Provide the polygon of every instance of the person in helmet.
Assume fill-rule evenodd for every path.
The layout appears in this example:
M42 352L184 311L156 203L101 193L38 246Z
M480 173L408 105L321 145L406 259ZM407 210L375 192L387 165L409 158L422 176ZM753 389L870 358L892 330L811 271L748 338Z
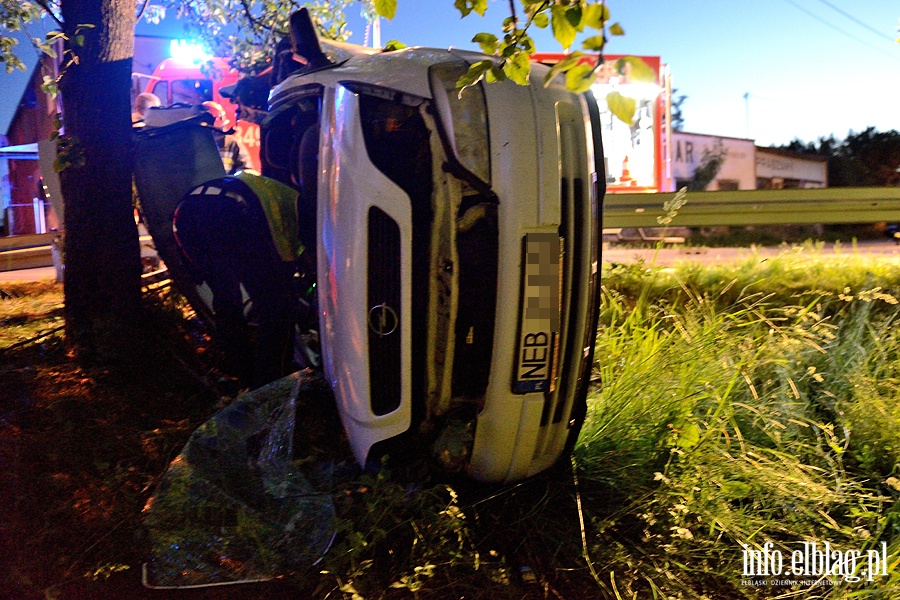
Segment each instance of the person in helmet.
M214 126L216 140L226 173L232 175L250 169L251 161L249 153L244 145L234 133L233 125L228 119L225 110L219 103L212 101L206 101L201 104L215 119Z

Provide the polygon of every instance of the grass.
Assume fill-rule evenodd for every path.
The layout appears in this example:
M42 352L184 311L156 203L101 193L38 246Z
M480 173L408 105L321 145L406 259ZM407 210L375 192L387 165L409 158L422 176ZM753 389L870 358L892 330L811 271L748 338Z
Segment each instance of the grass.
M63 298L62 287L50 280L35 282L11 282L0 286L0 348L7 348L19 342L30 340L44 333L54 330L63 325Z
M333 492L341 532L324 562L311 571L290 573L275 582L195 593L198 598L756 598L897 598L900 594L900 336L897 326L900 273L896 262L847 255L826 260L807 247L769 260L710 267L687 265L665 269L642 263L605 268L596 364L588 417L572 456L547 473L514 486L487 487L396 469L358 476ZM0 456L9 467L1 480L0 555L15 558L0 571L16 597L143 597L136 568L143 559L141 509L167 466L193 429L232 397L224 389L205 337L171 310L171 298L151 302L163 336L148 375L124 379L109 373L84 371L69 363L56 333L29 344L15 345L58 324L58 287L24 292L29 300L0 300L2 364L0 373ZM792 585L753 585L744 572L745 551L780 551L788 568L794 551L826 543L842 552L858 550L863 558L834 567L834 575L775 578L798 580ZM886 575L867 577L869 551L887 558ZM31 329L14 331L26 311ZM340 435L334 418L319 427ZM180 596L187 592L153 593L159 597Z
M604 325L598 347L600 376L604 383L576 450L584 481L593 477L623 491L622 506L612 517L603 513L596 518L610 543L621 538L622 518L639 537L638 552L626 549L610 557L624 596L644 597L658 589L674 597L755 597L789 592L793 589L747 588L742 575L744 543L756 548L769 541L787 557L806 541L865 552L896 539L898 524L898 388L886 373L894 369L897 338L893 331L897 302L865 263L832 265L795 254L764 265L750 261L733 269L655 271L629 266L607 276L602 318ZM897 574L876 581L823 588L792 586L806 597L847 597L862 590L887 597L897 594ZM900 544L891 546L892 561L900 561ZM597 555L610 546L598 542Z

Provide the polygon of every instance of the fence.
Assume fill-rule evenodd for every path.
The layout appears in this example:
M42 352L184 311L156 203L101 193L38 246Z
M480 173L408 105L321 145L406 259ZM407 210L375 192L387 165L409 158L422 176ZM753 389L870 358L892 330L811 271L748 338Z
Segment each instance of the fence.
M687 201L672 222L673 226L721 226L814 224L837 224L895 222L900 223L900 187L879 187L875 188L838 188L695 192L687 193ZM674 199L675 193L660 194L608 194L604 200L603 225L604 229L658 227L658 218L665 215L663 204ZM0 271L52 265L49 243L53 234L45 236L16 236L12 238L0 238Z
M686 202L672 222L672 226L716 226L838 224L892 222L900 222L900 187L879 187L875 188L836 188L693 192L687 193ZM608 194L604 199L603 228L635 228L660 226L657 218L666 215L662 205L674 199L675 193L660 194Z

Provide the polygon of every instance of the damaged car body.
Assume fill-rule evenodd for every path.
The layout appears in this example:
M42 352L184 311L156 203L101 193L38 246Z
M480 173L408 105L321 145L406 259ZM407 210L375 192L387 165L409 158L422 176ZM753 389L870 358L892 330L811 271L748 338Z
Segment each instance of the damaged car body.
M301 220L315 216L320 331L324 369L334 391L348 437L359 462L404 444L427 443L442 466L485 481L510 481L530 476L550 466L574 439L583 418L596 329L601 181L597 174L602 152L590 117L596 113L591 96L570 94L562 84L518 86L509 82L457 90L456 82L481 55L453 50L412 49L355 57L335 67L289 78L270 94L271 116L262 133L267 157L275 151L267 142L288 136L297 148L307 130L287 136L279 129L304 120L318 123L315 207L309 206L301 176ZM309 174L308 156L296 154L285 162L298 161L296 172Z
M548 468L573 445L585 416L598 316L601 205L605 189L598 113L593 95L568 92L559 77L544 87L545 66L533 65L532 84L521 86L508 81L458 90L456 83L473 63L490 57L469 51L414 48L385 52L339 49L339 59L321 60L284 80L270 92L268 117L261 123L262 175L298 189L299 238L314 259L321 367L333 391L343 425L357 461L363 465L379 456L429 452L440 468L486 482L506 482L524 479ZM293 34L315 53L319 43L302 27Z

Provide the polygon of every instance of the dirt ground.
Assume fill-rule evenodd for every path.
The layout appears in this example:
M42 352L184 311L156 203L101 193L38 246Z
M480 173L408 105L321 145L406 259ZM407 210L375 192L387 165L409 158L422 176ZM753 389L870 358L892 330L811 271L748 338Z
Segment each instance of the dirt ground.
M296 597L296 589L280 589L279 582L258 586L234 586L204 591L153 592L141 585L141 564L146 558L140 513L172 459L178 454L191 432L237 393L232 382L214 367L216 362L204 332L156 311L148 338L139 341L146 350L143 363L123 372L78 366L67 353L60 331L10 345L0 352L0 598L22 600L33 598L259 598ZM0 321L0 328L18 324L22 319L8 316ZM26 320L49 321L59 315L29 315ZM18 297L15 284L2 285Z

